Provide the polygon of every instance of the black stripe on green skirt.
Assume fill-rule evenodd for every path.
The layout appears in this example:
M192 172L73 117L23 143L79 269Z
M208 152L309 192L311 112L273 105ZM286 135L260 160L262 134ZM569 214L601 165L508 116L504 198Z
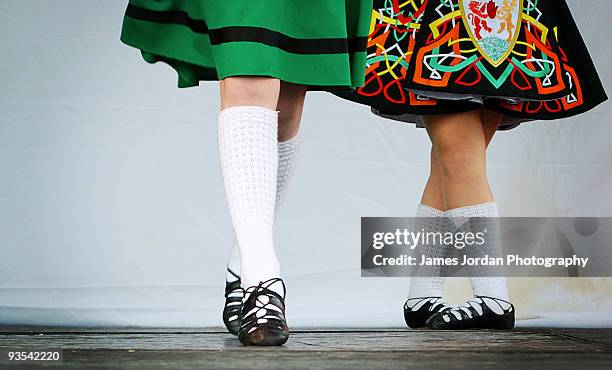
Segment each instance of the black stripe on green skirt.
M135 19L166 24L174 24L186 26L196 33L209 34L211 45L219 45L232 42L255 42L274 47L293 54L351 54L365 50L367 45L367 37L343 38L314 38L304 39L291 37L279 32L260 27L244 26L233 26L214 29L209 29L204 21L191 18L185 11L157 11L143 8L129 4L125 15Z

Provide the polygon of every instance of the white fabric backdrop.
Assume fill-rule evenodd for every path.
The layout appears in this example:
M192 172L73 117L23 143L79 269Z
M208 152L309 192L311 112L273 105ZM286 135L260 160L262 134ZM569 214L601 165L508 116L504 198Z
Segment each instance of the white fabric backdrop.
M0 267L0 324L220 326L225 260L233 238L222 187L216 145L217 84L211 83L189 90L177 90L175 72L163 65L147 66L136 51L118 42L125 1L61 0L54 1L6 0L0 2ZM428 141L423 130L374 117L367 109L323 93L310 93L304 115L302 156L278 225L278 249L289 288L288 317L293 326L402 326L401 306L407 290L407 279L361 279L359 269L359 216L412 216L427 174ZM496 137L490 155L490 177L504 216L558 215L563 216L612 216L612 148L611 104L604 104L592 113L560 122L531 124ZM612 326L611 279L512 279L510 288L523 325ZM609 92L611 79L609 32L603 32L612 16L612 3L608 0L569 0ZM453 280L446 289L455 301L469 294L465 280Z

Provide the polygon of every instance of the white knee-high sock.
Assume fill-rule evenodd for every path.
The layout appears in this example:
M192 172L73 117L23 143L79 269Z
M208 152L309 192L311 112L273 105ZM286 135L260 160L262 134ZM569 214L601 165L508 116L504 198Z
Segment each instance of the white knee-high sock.
M291 178L294 172L297 161L301 141L300 132L299 132L291 139L278 143L278 166L277 189L275 210L277 214L286 196L288 185Z
M241 279L245 288L256 285L263 281L280 276L280 266L274 249L273 232L278 164L277 132L278 128L278 112L261 107L244 106L228 108L219 113L218 133L219 151L221 167L227 200L234 231L239 245L241 265L240 270Z
M456 226L467 223L470 218L480 219L479 230L487 229L486 241L485 245L476 250L474 257L482 257L482 253L493 257L502 254L501 226L499 218L500 214L496 202L489 202L480 204L453 209L446 212L447 216L451 218ZM500 270L479 266L470 266L470 282L475 296L485 296L502 299L507 301L508 297L506 281L505 277L486 277L487 271Z
M278 160L277 183L275 210L275 218L286 195L289 182L294 172L298 156L301 140L300 131L292 138L282 142L278 142ZM240 257L239 246L235 239L228 261L228 270L226 274L226 282L232 282L239 279L236 275L240 273Z
M435 268L439 271L439 267L430 267L430 269L425 277L417 276L411 277L408 298L438 297L442 297L443 293L444 278L440 276L431 276L436 274ZM426 232L439 232L444 233L446 230L447 220L445 216L445 212L422 204L418 204L415 223L415 233L423 230ZM422 253L430 257L443 257L444 253L444 246L440 245L432 246L419 246Z

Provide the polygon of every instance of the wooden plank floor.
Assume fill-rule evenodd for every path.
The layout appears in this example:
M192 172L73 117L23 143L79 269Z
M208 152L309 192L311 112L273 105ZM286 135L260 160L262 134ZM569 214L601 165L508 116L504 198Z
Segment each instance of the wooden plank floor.
M462 332L394 329L330 330L307 329L294 330L287 345L280 348L257 348L240 346L236 338L219 329L142 329L138 328L102 329L39 328L25 327L0 327L0 349L44 347L64 349L63 368L146 369L171 369L175 368L196 369L431 369L449 368L542 369L586 369L609 368L612 363L612 329L519 329L505 332L483 331L468 331Z

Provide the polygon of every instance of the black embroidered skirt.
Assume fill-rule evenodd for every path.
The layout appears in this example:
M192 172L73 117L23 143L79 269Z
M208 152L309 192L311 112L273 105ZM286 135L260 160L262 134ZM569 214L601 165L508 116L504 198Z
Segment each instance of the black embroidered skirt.
M362 88L341 90L335 94L353 101L371 106L375 113L393 119L409 122L420 122L419 116L457 113L485 107L504 114L505 118L500 129L511 128L524 121L558 119L586 112L608 99L594 65L565 0L374 0L368 47L365 84Z

